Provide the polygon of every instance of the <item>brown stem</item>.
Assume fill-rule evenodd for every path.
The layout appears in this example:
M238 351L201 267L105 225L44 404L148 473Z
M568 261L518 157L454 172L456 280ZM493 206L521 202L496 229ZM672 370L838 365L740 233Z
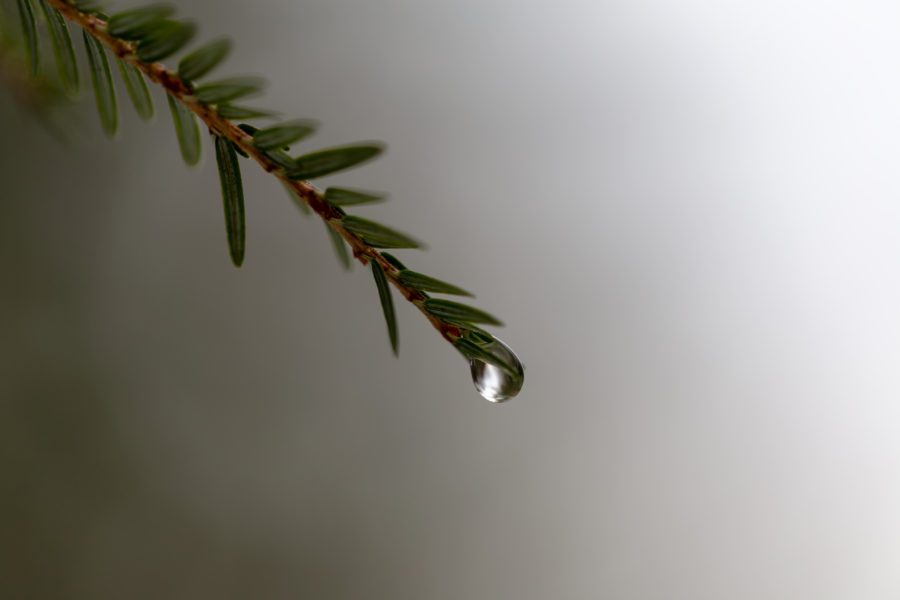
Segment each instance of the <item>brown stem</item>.
M198 101L191 87L174 72L170 71L160 62L149 63L141 60L137 54L135 44L115 37L108 33L106 21L96 16L82 12L65 0L48 0L65 18L79 26L121 59L135 66L151 81L163 87L170 95L183 104L201 119L214 134L228 139L255 161L266 171L273 174L292 190L333 229L339 233L349 244L355 257L364 265L373 260L380 264L388 278L404 297L418 308L447 341L452 343L462 335L458 326L445 322L426 311L423 304L426 297L423 293L400 282L398 278L399 271L375 248L366 243L363 239L341 225L342 214L324 199L324 194L308 181L294 180L287 177L282 168L254 145L251 136L238 127L235 123L219 115L215 107L204 104Z

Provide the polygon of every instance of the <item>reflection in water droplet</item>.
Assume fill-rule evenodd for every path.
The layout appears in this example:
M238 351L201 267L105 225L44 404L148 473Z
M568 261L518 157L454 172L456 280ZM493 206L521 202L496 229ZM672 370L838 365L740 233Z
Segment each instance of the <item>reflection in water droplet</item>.
M503 342L495 338L494 342L483 348L499 358L513 369L516 374L512 374L505 370L477 359L470 359L471 372L474 384L479 393L490 402L500 403L516 396L520 391L524 382L524 368L515 353Z

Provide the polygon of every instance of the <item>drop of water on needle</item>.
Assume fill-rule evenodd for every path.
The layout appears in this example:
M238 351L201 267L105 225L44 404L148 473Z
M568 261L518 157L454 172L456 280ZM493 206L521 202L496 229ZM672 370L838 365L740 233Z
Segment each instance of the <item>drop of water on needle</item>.
M513 368L514 374L504 369L477 359L469 359L473 382L478 392L487 400L494 403L504 402L516 396L520 391L524 383L524 368L515 353L503 342L495 338L493 342L484 348Z

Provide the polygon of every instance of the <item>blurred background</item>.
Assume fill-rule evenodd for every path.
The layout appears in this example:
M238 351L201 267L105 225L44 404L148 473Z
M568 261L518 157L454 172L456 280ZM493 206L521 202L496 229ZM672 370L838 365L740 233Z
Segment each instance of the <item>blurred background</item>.
M505 405L489 405L472 389L467 366L408 304L400 302L401 355L392 357L370 274L340 270L320 221L304 219L274 179L244 163L248 221L247 260L239 271L228 260L217 175L208 143L204 163L191 171L181 161L163 97L155 92L158 116L152 125L140 123L120 89L122 132L113 143L103 138L90 95L84 93L71 146L57 144L0 89L0 595L5 598L652 599L883 599L900 597L900 40L900 4L887 1L560 1L262 0L252 3L178 0L182 13L200 22L201 40L227 33L237 49L220 74L261 73L271 78L269 93L254 103L324 123L308 148L368 139L386 139L389 155L367 167L322 182L391 191L391 202L354 211L424 238L430 250L400 255L408 265L478 292L478 304L508 323L500 333L529 367L523 394Z

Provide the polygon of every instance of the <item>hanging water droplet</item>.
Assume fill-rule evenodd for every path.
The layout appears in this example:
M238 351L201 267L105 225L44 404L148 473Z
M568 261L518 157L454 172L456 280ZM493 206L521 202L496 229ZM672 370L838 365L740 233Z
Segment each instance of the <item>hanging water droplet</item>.
M515 353L503 342L495 338L491 343L482 348L494 355L511 368L512 372L476 358L469 359L473 382L478 392L486 399L491 402L500 403L515 397L520 391L524 382L524 368Z

